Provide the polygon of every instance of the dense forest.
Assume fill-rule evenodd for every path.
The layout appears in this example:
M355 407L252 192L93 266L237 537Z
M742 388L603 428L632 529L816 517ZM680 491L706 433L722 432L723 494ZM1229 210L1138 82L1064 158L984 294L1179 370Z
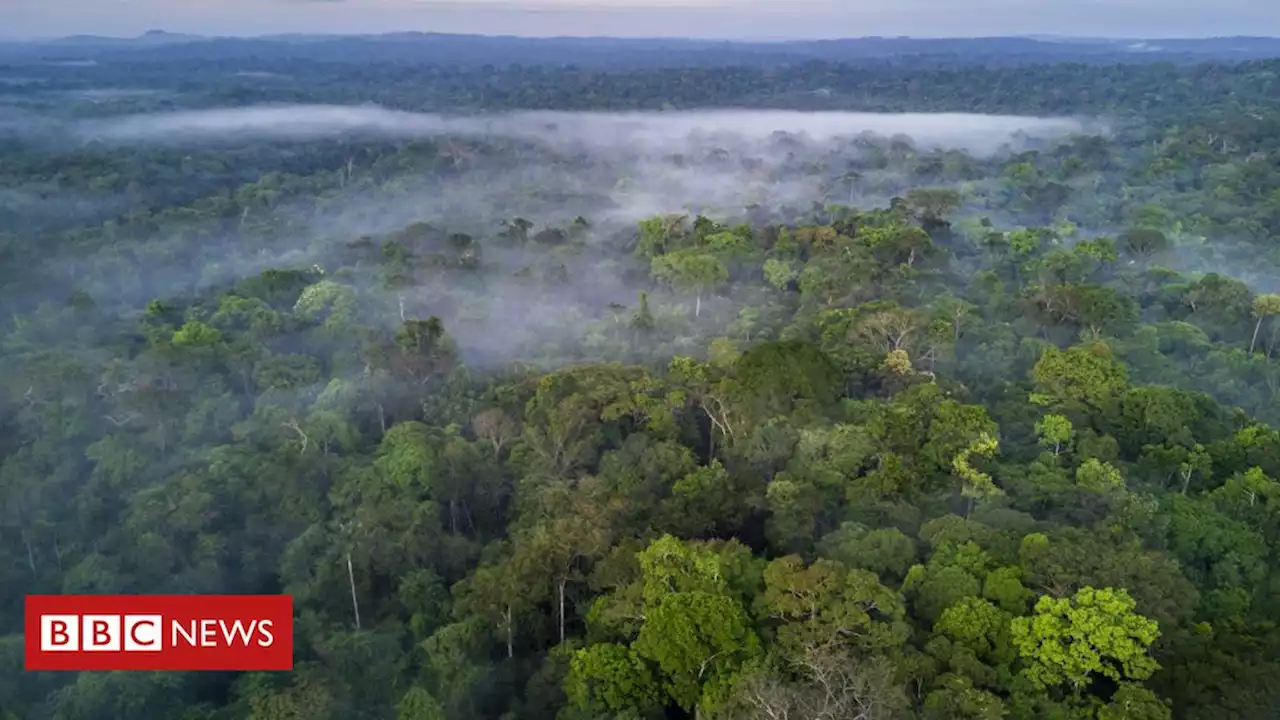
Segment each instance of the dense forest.
M919 56L899 60L607 70L512 64L348 63L266 55L0 64L0 719L369 720L943 719L1265 720L1280 708L1280 62L952 64ZM22 596L35 593L216 593L288 593L295 599L294 673L24 673Z

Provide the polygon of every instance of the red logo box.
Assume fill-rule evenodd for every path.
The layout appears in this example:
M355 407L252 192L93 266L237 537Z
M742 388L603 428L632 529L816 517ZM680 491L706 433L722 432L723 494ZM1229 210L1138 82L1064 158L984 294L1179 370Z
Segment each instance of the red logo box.
M34 595L25 597L25 669L45 671L284 671L293 670L293 607L291 595Z

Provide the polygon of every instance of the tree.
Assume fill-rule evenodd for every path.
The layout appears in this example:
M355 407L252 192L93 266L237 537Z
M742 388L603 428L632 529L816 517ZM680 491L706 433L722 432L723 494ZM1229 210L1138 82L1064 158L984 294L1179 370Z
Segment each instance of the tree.
M534 579L515 561L508 559L501 563L478 568L465 580L463 585L456 587L451 594L472 612L472 617L483 618L490 622L503 641L507 658L513 658L515 654L515 640L519 612L527 611L531 598L528 589Z
M899 529L893 527L872 529L857 523L845 522L836 530L824 536L818 543L818 553L820 557L843 563L846 567L866 569L876 573L885 581L900 581L915 561L918 552L914 541Z
M1133 683L1122 683L1108 704L1098 709L1097 720L1171 720L1172 714L1167 701L1163 701L1148 689Z
M1094 675L1100 675L1116 682L1147 679L1160 667L1150 654L1150 647L1160 634L1156 623L1133 612L1136 604L1126 591L1085 587L1069 598L1042 597L1036 604L1031 617L1013 619L1010 630L1013 643L1024 663L1023 673L1039 687L1050 687L1067 684L1077 692L1082 691Z
M1252 305L1252 313L1257 319L1250 343L1249 352L1253 353L1255 348L1259 332L1265 320L1270 317L1280 315L1280 295L1272 294L1264 294L1254 298Z
M1009 664L1014 656L1010 633L1012 615L983 599L970 596L961 599L944 610L934 627L935 632L944 634L956 643L962 644L974 653L976 657L994 666Z
M1148 260L1169 248L1170 244L1166 235L1158 229L1141 227L1128 230L1120 236L1120 245L1127 253L1137 258Z
M515 561L527 572L546 579L551 587L559 643L566 642L566 613L569 583L583 581L582 566L605 553L609 547L613 532L609 513L612 508L595 498L578 497L570 500L564 514L544 521L517 539Z
M518 424L500 408L492 408L476 415L472 421L472 427L476 436L489 442L493 448L495 460L499 457L502 450L518 433Z
M665 698L687 712L709 712L724 703L740 668L763 657L762 646L741 598L740 588L736 588L732 545L716 550L705 544L686 544L666 534L637 554L641 577L598 600L587 620L604 631L610 618L624 614L633 618L614 630L631 637L625 628L636 627L628 646L637 658L651 664ZM615 667L622 656L618 650L610 650L598 657L583 658L582 669ZM610 663L587 663L588 659L611 658ZM572 679L576 684L585 676L580 673ZM565 691L579 692L572 684Z
M771 258L764 261L763 270L766 281L772 286L780 290L787 290L796 279L799 273L789 261Z
M676 705L689 712L698 707L713 708L724 700L739 666L761 654L760 643L743 608L735 599L727 595L701 592L676 592L645 612L645 622L632 646L638 655L653 662L662 674L664 688Z
M1183 458L1178 465L1178 472L1182 481L1181 494L1186 497L1191 482L1197 475L1208 476L1212 470L1212 458L1203 446L1197 443L1194 447L1183 451Z
M1096 458L1088 458L1077 468L1076 477L1076 483L1080 486L1104 494L1112 494L1125 488L1124 478L1116 468L1105 461L1101 461Z
M396 720L445 720L444 710L431 694L422 687L414 686L409 689L397 704L396 709Z
M735 682L731 695L720 711L711 716L715 720L776 720L780 718L812 718L816 720L837 720L848 718L867 720L889 720L899 716L910 704L906 691L895 677L893 663L884 657L863 657L847 653L837 646L804 650L804 654L777 659L775 663L748 668Z
M918 218L925 222L936 223L943 221L946 217L960 208L962 204L962 199L960 194L954 190L943 188L916 188L909 191L906 196L907 205Z
M764 571L765 589L759 600L760 612L773 621L782 623L777 630L779 643L794 655L837 645L845 645L866 652L886 652L905 641L908 630L903 622L905 607L900 594L881 585L875 574L865 570L850 570L838 562L820 559L807 567L799 556L792 555L773 561Z
M1002 493L991 476L972 467L969 458L975 455L982 457L992 457L998 450L998 441L984 432L979 438L957 454L953 460L953 469L961 481L961 495L969 501L970 512L975 501L982 500Z
M703 293L714 289L729 279L728 271L720 260L713 254L688 250L655 256L651 264L651 273L655 279L669 284L678 291L695 293L695 317L699 317Z
M600 643L576 651L570 662L570 669L565 681L565 689L569 700L578 707L598 713L636 710L643 714L662 705L662 691L648 664L631 648L612 643Z
M648 297L648 293L641 293L639 298L638 309L629 322L629 326L633 329L641 333L647 333L651 331L655 328L656 322L649 306Z
M972 680L964 676L948 673L942 677L937 688L928 693L923 704L924 716L927 720L1001 720L1009 715L1004 702L997 696L974 685Z
M1039 443L1046 447L1052 447L1054 456L1059 455L1062 444L1067 442L1071 439L1073 428L1070 420L1063 416L1051 414L1045 416L1035 423L1035 431L1039 437Z
M1055 348L1046 349L1032 370L1032 378L1036 384L1036 393L1031 397L1035 403L1045 405L1058 405L1070 409L1098 411L1104 408L1127 387L1127 372L1124 366L1115 359L1109 345L1099 342L1088 345L1073 346L1064 352Z
M874 347L878 352L887 353L897 350L912 350L912 337L924 327L924 315L918 311L895 307L873 312L856 322L851 335Z

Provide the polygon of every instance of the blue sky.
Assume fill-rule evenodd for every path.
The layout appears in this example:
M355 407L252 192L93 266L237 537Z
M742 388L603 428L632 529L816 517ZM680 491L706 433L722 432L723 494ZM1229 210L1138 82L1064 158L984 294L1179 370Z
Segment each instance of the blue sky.
M953 36L1043 34L1125 37L1199 37L1211 35L1280 35L1278 0L271 0L0 0L0 36L23 37L77 34L134 35L156 27L174 32L246 35L285 32L385 32L402 30L547 36L556 35L671 36L756 39L854 37L870 35Z

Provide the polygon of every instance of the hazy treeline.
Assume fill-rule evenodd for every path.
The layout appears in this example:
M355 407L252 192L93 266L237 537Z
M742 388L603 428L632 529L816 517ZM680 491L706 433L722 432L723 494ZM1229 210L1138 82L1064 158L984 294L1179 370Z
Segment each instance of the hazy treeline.
M712 68L604 73L522 68L476 71L203 60L178 93L67 92L71 85L148 89L120 65L48 70L50 82L7 86L0 219L0 665L0 718L86 718L562 718L1272 718L1279 707L1280 301L1274 283L1280 199L1273 65L933 68L910 74L894 67ZM296 600L297 670L291 674L29 674L20 672L22 595L36 593L290 592ZM294 72L291 86L237 72Z
M153 31L135 39L86 36L27 42L0 42L0 59L23 63L150 62L233 60L250 57L278 60L302 58L315 61L345 63L431 63L476 66L537 65L572 65L612 70L630 70L655 67L780 66L812 61L849 62L872 60L908 62L920 57L930 63L1008 65L1054 62L1087 62L1092 63L1242 61L1280 56L1280 41L1266 37L1232 37L1193 39L1043 39L1020 37L964 38L891 38L873 37L839 40L753 43L684 39L544 38L494 37L413 32L362 36L310 36L300 35L251 38L202 37Z

